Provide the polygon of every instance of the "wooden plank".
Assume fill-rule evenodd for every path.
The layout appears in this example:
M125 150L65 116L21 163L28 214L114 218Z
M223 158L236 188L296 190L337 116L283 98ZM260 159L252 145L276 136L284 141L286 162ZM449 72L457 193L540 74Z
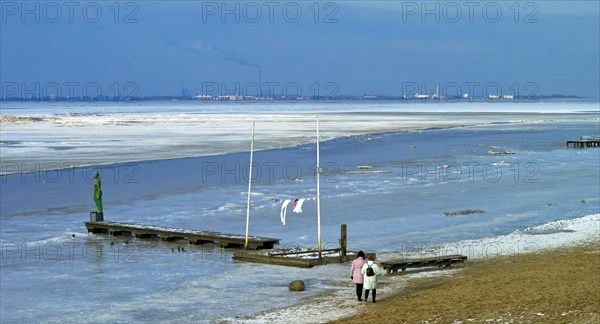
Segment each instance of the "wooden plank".
M245 251L235 251L232 259L235 261L243 261L248 262L268 264L288 266L304 268L309 268L313 266L309 259L304 259L281 257L273 257L266 255L248 253Z
M276 265L306 268L310 268L318 265L322 265L332 263L340 263L347 262L348 260L347 256L334 256L322 257L321 259L313 258L288 257L284 256L275 256L268 253L262 253L255 251L248 251L245 250L241 251L234 251L232 259L235 261L240 261Z
M245 242L245 235L206 231L181 229L173 228L116 222L99 221L97 222L85 222L86 227L90 233L94 233L107 232L112 235L133 234L138 237L145 237L154 236L161 237L163 240L168 241L180 239L187 240L192 244L198 244L208 242L215 242L224 247L237 247L244 246ZM253 249L268 248L272 248L275 244L279 244L279 239L265 237L249 236L249 248Z
M437 266L438 267L447 267L453 264L462 263L467 260L467 256L461 255L450 255L446 256L431 257L416 259L407 259L393 260L381 262L381 266L386 270L388 274L392 274L395 271L404 271L408 268L429 267Z
M463 255L448 255L446 256L442 256L432 257L413 259L402 259L387 261L384 262L386 263L397 263L416 262L435 261L439 260L452 259L466 259L467 257Z
M281 256L299 254L303 254L318 253L318 250L306 250L306 251L286 252L269 253L269 256ZM323 252L339 252L340 250L340 248L336 248L338 249L328 249L320 250Z
M445 259L458 259L462 258L466 259L467 257L463 255L446 255L448 256L429 257L425 258L411 259L401 259L393 260L382 262L382 264L385 263L397 263L416 262L435 261Z

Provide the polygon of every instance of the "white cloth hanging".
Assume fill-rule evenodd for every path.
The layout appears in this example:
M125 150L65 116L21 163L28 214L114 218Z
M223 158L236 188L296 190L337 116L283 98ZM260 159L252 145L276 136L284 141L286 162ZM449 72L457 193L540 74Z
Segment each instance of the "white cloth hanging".
M294 213L302 213L302 205L306 199L302 198L303 199L298 199L298 200L293 210Z
M285 201L284 199L282 206L280 214L280 218L283 225L285 225L285 221L286 215L287 207L291 201L290 199L286 199Z

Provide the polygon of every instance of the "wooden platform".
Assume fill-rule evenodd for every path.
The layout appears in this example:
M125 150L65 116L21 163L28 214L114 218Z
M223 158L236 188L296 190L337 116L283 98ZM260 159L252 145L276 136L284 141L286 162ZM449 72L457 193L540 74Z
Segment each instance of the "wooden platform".
M187 240L191 244L217 243L222 247L227 248L238 247L236 248L244 247L245 243L245 235L195 230L191 230L126 223L118 222L99 221L97 222L84 222L89 233L107 233L111 235L134 235L138 238L144 238L159 237L164 241ZM249 249L272 249L275 244L279 244L280 239L253 236L249 236Z
M313 266L334 263L343 263L355 258L356 253L352 252L345 254L339 249L334 249L322 250L322 259L317 259L318 250L310 250L289 252L284 250L256 251L235 251L232 259L235 261L239 261L278 265L305 268L312 268Z
M596 147L600 147L600 139L592 139L588 140L582 140L570 141L566 141L566 146L568 147L573 146L573 148L581 148Z
M254 251L242 250L244 251L235 251L232 258L235 261L239 261L278 265L306 268L310 268L317 265L322 265L332 263L343 263L352 260L356 257L356 252L347 251L347 224L341 224L340 233L339 248L327 249L322 249L319 256L319 249L304 247L300 247Z
M408 268L431 267L448 267L453 264L459 263L463 263L467 260L467 256L461 255L450 255L444 256L425 258L415 259L408 259L394 260L383 262L381 262L381 266L387 271L387 274L393 274L394 272L398 273L403 272Z

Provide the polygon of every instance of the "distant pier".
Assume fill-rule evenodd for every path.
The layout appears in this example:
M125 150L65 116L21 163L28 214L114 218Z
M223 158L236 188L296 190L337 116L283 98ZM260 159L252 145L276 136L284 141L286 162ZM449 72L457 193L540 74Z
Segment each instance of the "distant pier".
M245 245L245 236L238 234L231 234L218 232L182 229L117 222L99 221L84 222L89 233L107 233L110 235L133 235L138 238L149 238L158 237L165 241L186 240L191 244L217 243L224 248L243 248ZM249 236L248 243L248 249L272 249L275 244L279 244L280 239L253 236Z
M573 148L583 148L596 147L600 147L600 139L591 139L587 140L584 140L566 141L566 145L568 149L572 144Z

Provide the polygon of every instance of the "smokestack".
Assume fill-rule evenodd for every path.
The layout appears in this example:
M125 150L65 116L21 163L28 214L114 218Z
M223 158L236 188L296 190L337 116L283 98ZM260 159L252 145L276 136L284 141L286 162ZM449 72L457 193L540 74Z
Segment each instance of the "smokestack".
M262 70L260 66L258 66L259 78L259 97L263 98L261 97L263 96L262 89Z

